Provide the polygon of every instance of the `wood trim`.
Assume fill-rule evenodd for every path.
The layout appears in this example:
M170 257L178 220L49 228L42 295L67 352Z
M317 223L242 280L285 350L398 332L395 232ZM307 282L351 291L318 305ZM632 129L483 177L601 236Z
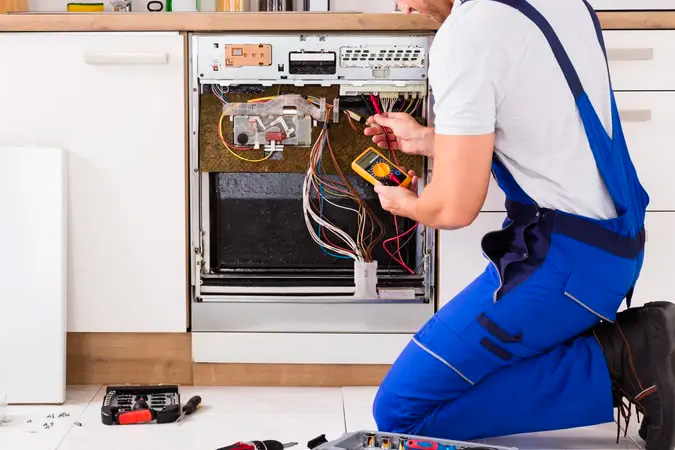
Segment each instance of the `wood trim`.
M204 386L283 386L316 387L362 386L378 386L390 368L390 365L355 365L299 364L218 364L196 363L193 366L193 381L195 385Z
M0 31L267 31L376 31L430 31L438 28L438 23L421 15L336 13L266 13L64 13L58 14L46 13L0 15Z
M28 0L0 0L0 13L22 11L29 11L28 4Z
M617 11L609 12L599 12L598 14L602 28L606 30L621 29L675 29L675 11L670 10L668 11L647 11L621 12Z
M67 384L125 384L129 383L150 384L192 384L191 337L190 333L67 333Z
M17 13L0 16L0 31L192 31L196 32L221 31L433 31L438 29L438 23L421 15L338 13L59 13ZM598 12L603 29L675 29L675 11L625 11L621 12Z

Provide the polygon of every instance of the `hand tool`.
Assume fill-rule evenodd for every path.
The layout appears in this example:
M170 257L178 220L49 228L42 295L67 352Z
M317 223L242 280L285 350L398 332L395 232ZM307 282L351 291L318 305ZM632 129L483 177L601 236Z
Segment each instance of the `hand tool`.
M292 447L298 445L298 442L281 443L280 441L270 440L266 440L264 441L260 441L240 442L224 447L217 449L220 450L281 450Z
M369 147L353 161L351 167L356 173L367 181L374 185L378 182L388 186L398 186L407 187L412 183L412 178L401 168L397 166L389 160L381 153L372 147Z
M196 395L189 399L183 407L182 409L182 413L176 422L180 422L186 416L193 414L200 406L202 400L200 396Z
M437 442L432 441L414 440L408 440L405 446L406 450L457 450L457 447L454 445L444 445Z
M178 386L171 385L163 386L107 386L105 397L101 409L102 422L106 425L122 425L146 423L174 423L181 413Z

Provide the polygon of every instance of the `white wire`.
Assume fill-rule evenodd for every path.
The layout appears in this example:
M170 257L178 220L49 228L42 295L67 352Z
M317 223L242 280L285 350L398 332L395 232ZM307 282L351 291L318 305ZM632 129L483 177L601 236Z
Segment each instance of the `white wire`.
M312 186L317 192L321 193L315 181L315 176L319 176L313 170L313 162L318 161L324 151L326 144L327 137L325 134L320 137L321 143L317 142L313 148L312 153L313 161L310 162L306 175L303 181L303 213L306 225L311 238L319 245L337 254L346 256L357 261L363 261L364 257L358 246L348 233L324 219L315 213L310 204L310 198L312 191ZM312 220L318 224L332 232L352 250L341 249L322 240L315 230ZM355 212L361 222L363 213L354 209L338 205L323 197L325 201L339 208ZM321 146L317 149L316 144Z

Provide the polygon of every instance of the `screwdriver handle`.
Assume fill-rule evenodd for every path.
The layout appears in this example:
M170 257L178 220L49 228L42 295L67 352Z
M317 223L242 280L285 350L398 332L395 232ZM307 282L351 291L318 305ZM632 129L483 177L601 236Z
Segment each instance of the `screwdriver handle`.
M183 407L182 410L185 415L190 415L196 411L200 406L202 400L200 396L196 395L189 399Z

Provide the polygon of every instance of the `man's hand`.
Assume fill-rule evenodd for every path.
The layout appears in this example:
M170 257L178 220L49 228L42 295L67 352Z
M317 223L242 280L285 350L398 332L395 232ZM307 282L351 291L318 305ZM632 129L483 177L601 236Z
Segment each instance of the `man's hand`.
M395 215L414 219L416 205L418 197L416 193L417 189L418 178L413 170L407 173L412 178L412 182L409 188L403 188L399 186L386 186L380 183L375 186L375 191L378 195L383 209Z
M369 118L367 122L370 126L365 129L364 134L367 136L372 136L373 142L381 148L387 149L387 139L392 150L399 150L407 154L433 157L434 141L434 129L420 125L413 117L406 113L386 113L383 115L376 115ZM387 132L385 138L385 129Z

